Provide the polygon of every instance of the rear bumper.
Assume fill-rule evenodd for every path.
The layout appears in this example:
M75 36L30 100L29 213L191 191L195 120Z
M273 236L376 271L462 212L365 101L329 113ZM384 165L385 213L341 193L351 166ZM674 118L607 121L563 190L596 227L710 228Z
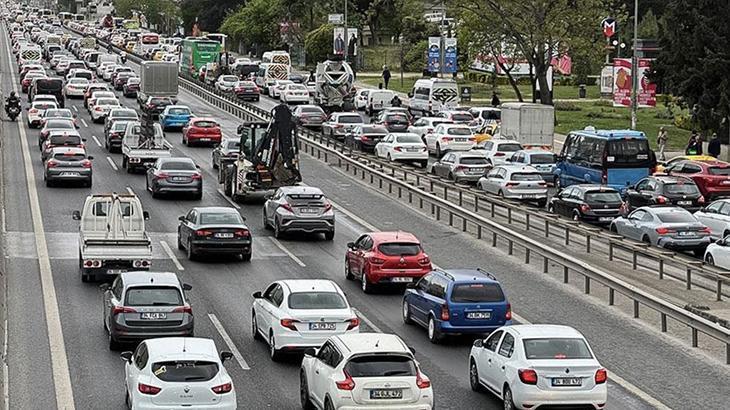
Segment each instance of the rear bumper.
M188 133L186 137L188 141L197 142L210 142L219 143L222 139L222 135L208 134L198 134Z
M660 237L658 240L658 246L662 247L666 249L682 251L683 250L693 250L704 249L711 243L711 239L708 235L707 237L695 239L680 239L668 237Z
M181 128L185 126L189 121L189 119L167 119L163 121L161 121L161 125L164 127L179 127Z
M194 322L192 319L178 326L135 326L131 327L122 325L116 322L112 322L110 328L110 332L114 340L121 342L132 342L146 339L162 337L193 337L194 333Z
M503 192L505 198L511 199L515 199L527 201L539 200L543 199L547 199L547 190L514 190L504 189Z
M203 252L226 254L239 254L241 253L248 254L252 252L252 243L250 239L248 240L193 240L192 243L198 253Z
M52 181L84 181L92 179L92 173L90 170L84 171L74 170L66 171L62 171L52 170L50 171L46 171L46 179ZM75 172L79 175L61 175L62 172Z
M429 156L427 151L420 152L412 152L414 153L409 152L391 153L391 157L393 160L404 161L415 161L428 160Z
M446 144L441 143L441 148L442 152L451 151L470 151L474 147L475 143L473 142L454 142Z
M290 219L282 218L280 222L280 229L285 232L300 232L309 233L332 232L335 228L335 222L334 217L324 219Z
M449 322L445 321L436 321L439 328L442 333L457 334L488 334L500 327L512 325L512 320L508 320L501 323L497 323L486 325L459 326L453 325Z
M414 282L426 274L431 271L431 267L417 270L415 269L410 269L406 271L401 271L396 269L380 270L372 270L367 273L367 278L370 283L403 285L409 282L398 282L394 281L394 278L399 278L406 277L411 278L412 282Z
M513 390L513 398L516 405L521 408L526 405L532 408L539 408L539 406L591 406L595 409L603 409L607 400L607 383L602 383L589 390L574 390L574 389L562 391L555 389L541 390L535 386L521 385Z

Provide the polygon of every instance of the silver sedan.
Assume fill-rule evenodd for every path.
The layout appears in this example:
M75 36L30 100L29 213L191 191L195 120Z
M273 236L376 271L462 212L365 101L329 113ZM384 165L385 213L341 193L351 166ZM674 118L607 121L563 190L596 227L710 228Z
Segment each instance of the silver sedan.
M546 184L538 170L530 166L503 165L495 167L484 177L480 178L477 184L479 188L487 192L509 199L513 199L532 202L536 202L539 207L544 207L547 202L547 188Z
M263 224L266 229L273 229L275 238L280 238L284 232L294 232L318 234L323 233L327 241L333 240L335 231L335 217L332 206L320 189L315 187L294 186L280 188L272 195L267 197L263 210Z
M625 217L619 217L611 223L610 230L626 237L664 248L681 251L693 251L697 256L702 256L704 251L711 242L711 230L700 222L687 210L677 207L651 207L645 206L637 209Z

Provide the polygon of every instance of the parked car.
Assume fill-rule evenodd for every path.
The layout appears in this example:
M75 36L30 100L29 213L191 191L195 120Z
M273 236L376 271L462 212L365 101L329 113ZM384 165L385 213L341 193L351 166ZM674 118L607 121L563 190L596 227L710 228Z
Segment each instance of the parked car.
M373 152L376 145L388 134L388 130L384 126L378 125L358 125L350 131L346 133L344 140L345 145L353 149L357 149L364 152Z
M442 158L444 153L451 151L469 151L475 146L476 141L470 128L466 125L449 123L449 124L439 124L434 131L425 134L424 141L427 145L429 152L434 152L437 158Z
M295 123L299 126L315 129L321 129L323 122L327 120L327 116L323 109L316 105L298 105L292 109L292 116Z
M515 325L498 328L487 339L479 339L474 342L469 357L469 375L471 388L475 391L489 391L505 402L504 408L556 408L569 407L603 409L607 401L607 386L608 372L601 365L584 336L572 327L555 325Z
M376 285L404 285L417 280L432 270L431 260L424 251L419 240L411 233L397 231L393 232L372 232L363 234L354 242L348 243L345 258L345 277L350 280L357 279L361 281L363 293L371 293Z
M407 133L391 133L387 135L375 145L375 155L380 158L385 158L389 161L394 161L412 163L418 163L423 169L427 169L429 154L426 146L417 134Z
M678 206L686 209L691 212L695 212L704 206L705 202L704 198L700 193L698 188L692 180L688 178L680 176L649 176L639 181L632 187L627 188L625 194L629 210L631 211L641 206L660 205Z
M44 180L47 187L51 187L56 185L56 183L81 182L85 187L92 187L92 164L93 156L88 156L84 148L59 146L51 148L44 165Z
M186 251L188 259L192 260L201 254L234 254L244 261L250 261L252 256L252 238L250 230L241 216L235 208L225 207L195 207L184 216L180 216L177 239L178 249Z
M402 315L404 323L409 324L415 323L426 328L429 340L433 343L438 343L448 334L482 334L487 335L499 327L513 324L511 306L498 280L493 274L481 269L453 269L451 270L435 270L427 274L415 283L408 284L402 301Z
M290 186L280 188L272 195L267 198L263 210L263 226L268 229L273 229L275 238L280 238L285 233L294 232L318 234L323 233L326 240L333 240L335 232L335 216L332 206L322 191L318 188L306 186Z
M665 168L665 174L672 175L684 176L693 180L706 200L712 200L724 196L730 196L730 164L726 162L714 160L716 161L685 161L679 162Z
M721 199L713 202L707 206L694 213L694 216L703 224L711 229L711 235L713 239L720 239L730 235L730 199Z
M217 121L209 117L192 117L182 129L182 141L184 145L191 146L194 144L199 144L214 145L220 143L222 139L222 133L221 128Z
M529 202L534 202L541 208L545 206L547 202L547 187L539 171L532 167L526 166L502 165L494 167L486 176L479 179L477 184L482 190L499 196L506 199L514 199Z
M290 279L273 282L262 292L255 292L251 311L253 339L266 341L269 346L270 358L275 361L280 360L284 353L301 353L308 348L320 348L331 336L359 333L360 320L348 302L345 294L334 281L321 279Z
M569 217L576 221L583 221L596 224L608 224L616 218L627 212L627 206L621 197L620 193L616 190L607 186L597 185L579 184L581 185L573 185L564 189L551 198L548 205L548 212Z
M153 198L157 198L160 194L177 193L181 193L192 194L195 199L201 199L203 194L203 181L202 174L191 158L182 157L171 157L169 158L160 158L148 169L146 179L146 189L151 193Z
M538 170L545 181L549 184L554 185L556 180L556 177L554 173L557 158L556 154L548 151L537 149L531 150L521 150L516 152L506 161L513 165L531 166Z

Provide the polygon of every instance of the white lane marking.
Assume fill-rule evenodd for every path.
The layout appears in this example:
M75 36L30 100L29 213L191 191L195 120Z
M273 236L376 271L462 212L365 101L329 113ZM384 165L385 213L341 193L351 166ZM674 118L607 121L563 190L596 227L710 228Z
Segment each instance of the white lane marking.
M175 265L178 270L183 271L184 269L183 265L181 264L166 241L162 240L161 239L160 243L162 247L172 261Z
M30 152L26 132L22 122L18 120L21 147L24 163L31 215L40 272L43 300L52 368L56 402L58 406L68 410L75 410L75 405L64 339L53 276L47 245L45 238L45 232ZM14 91L18 93L15 71L11 69L10 73ZM6 48L8 58L12 54L5 34Z
M617 374L608 369L609 373L609 380L614 382L641 399L654 408L664 410L670 410L670 408L655 398L621 377ZM513 319L522 324L533 324L523 317L513 312Z
M218 319L215 314L209 312L208 317L224 341L236 360L239 364L243 370L250 370L249 366L231 338L228 334L223 326Z
M279 241L276 238L272 237L268 237L277 247L285 253L295 262L302 267L306 267L306 265L295 255L290 251Z
M111 167L115 170L113 171L118 171L118 168L113 159L109 156L106 157L106 158Z
M82 117L81 121L84 126L84 127L88 127L88 125L84 119Z
M8 322L6 317L4 324L4 337L3 360L3 396L5 407L5 409L10 409L9 404L9 375L7 354L8 344Z
M347 210L338 204L334 202L330 199L328 199L332 206L340 212L344 214L349 218L371 231L376 232L380 230L364 220L353 213Z
M134 195L135 195L135 193L132 189L131 187L127 186L126 189L127 190L129 194Z
M78 112L78 108L75 106L73 106L74 111Z
M369 319L360 311L356 308L352 306L352 309L360 319L364 322L374 331L378 333L385 333L376 325Z
M219 188L217 191L220 195L236 209L241 209L240 205L237 204L237 203L227 196L226 196L224 192Z
M98 139L95 135L92 135L92 138L97 145L101 148L102 146L101 142Z

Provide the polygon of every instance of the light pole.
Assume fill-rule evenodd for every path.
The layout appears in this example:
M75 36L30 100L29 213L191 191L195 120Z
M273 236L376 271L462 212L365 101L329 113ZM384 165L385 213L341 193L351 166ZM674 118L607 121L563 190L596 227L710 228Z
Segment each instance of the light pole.
M637 55L638 33L638 0L634 0L634 22L633 45L632 70L632 87L631 110L631 129L635 130L637 126L638 91L639 80L638 79L638 59Z
M348 37L348 0L344 0L345 4L344 5L344 55L344 61L348 63L348 44L349 46Z

